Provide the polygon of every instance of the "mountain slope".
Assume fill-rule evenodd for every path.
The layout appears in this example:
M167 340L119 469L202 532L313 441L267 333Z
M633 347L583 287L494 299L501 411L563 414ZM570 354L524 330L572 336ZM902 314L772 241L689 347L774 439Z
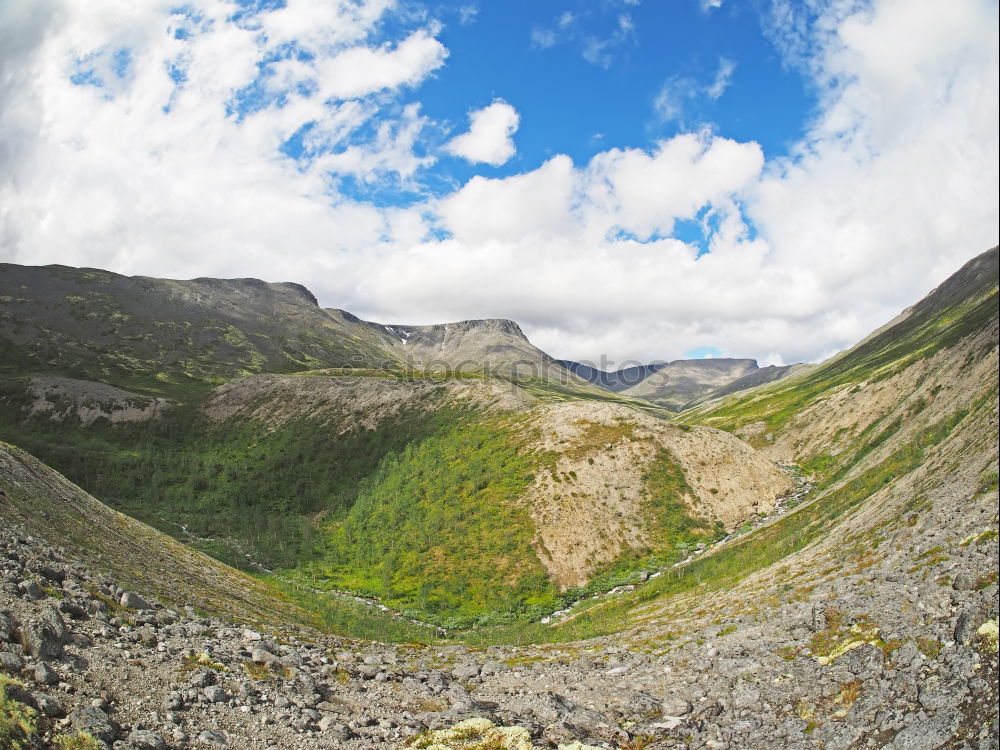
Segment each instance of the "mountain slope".
M75 555L96 569L110 574L127 586L135 587L178 608L186 606L248 622L286 626L312 621L314 617L294 605L276 589L235 570L137 521L107 507L25 452L0 441L0 490L5 522L18 524L25 530L52 545L72 549Z
M186 386L215 382L246 372L288 372L325 367L379 367L397 363L378 337L365 326L338 319L321 310L310 292L296 283L269 284L255 279L200 279L185 281L123 276L105 271L57 266L31 267L0 263L0 341L8 355L0 363L0 375L46 374L98 381L152 393L183 392Z
M664 367L667 363L654 363L625 368L612 372L607 372L585 364L569 360L560 360L560 364L580 377L597 386L613 392L621 392L637 385L651 375Z
M679 360L668 363L637 384L623 391L624 395L644 399L676 411L681 410L686 404L730 383L757 371L757 361L750 359L720 359Z
M908 433L918 421L913 418L924 412L934 414L980 396L990 379L990 352L996 347L998 262L996 248L976 257L925 298L854 347L834 357L809 372L745 393L706 403L683 414L682 421L706 423L737 433L770 455L828 470L843 466L896 436Z

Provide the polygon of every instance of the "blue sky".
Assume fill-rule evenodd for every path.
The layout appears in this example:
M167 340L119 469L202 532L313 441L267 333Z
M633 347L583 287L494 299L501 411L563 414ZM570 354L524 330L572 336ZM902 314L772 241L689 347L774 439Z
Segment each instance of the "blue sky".
M556 356L607 364L698 356L756 357L763 363L815 361L857 341L998 240L998 11L993 0L793 0L611 0L436 3L429 0L152 0L139 4L121 0L8 0L0 5L0 262L67 264L173 278L254 276L309 285L323 304L387 323L430 323L481 317L514 318L534 342Z

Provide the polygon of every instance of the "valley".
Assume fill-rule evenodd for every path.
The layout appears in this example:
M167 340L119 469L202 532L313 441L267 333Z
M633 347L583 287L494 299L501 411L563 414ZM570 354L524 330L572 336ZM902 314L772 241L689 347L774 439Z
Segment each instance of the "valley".
M820 364L759 368L754 360L681 360L612 374L553 358L532 346L516 323L495 319L426 326L381 325L321 307L304 287L247 280L172 281L61 267L0 266L0 487L4 509L1 612L23 625L55 605L75 632L60 668L74 695L90 695L97 648L126 649L157 676L154 702L179 704L154 718L123 689L128 665L106 666L112 716L182 747L212 745L201 733L218 729L238 747L425 747L458 722L485 747L884 747L994 747L996 710L998 362L997 248L976 257L930 294L854 347ZM187 673L208 668L230 698L213 702ZM0 652L43 662L14 641L13 626ZM128 590L147 598L144 608L117 603ZM217 667L179 667L202 652ZM37 725L56 735L55 713ZM65 571L55 586L44 568Z

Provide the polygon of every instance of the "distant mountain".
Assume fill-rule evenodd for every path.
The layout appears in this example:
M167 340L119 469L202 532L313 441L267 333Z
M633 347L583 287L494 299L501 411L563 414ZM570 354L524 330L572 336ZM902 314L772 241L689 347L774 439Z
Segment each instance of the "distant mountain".
M757 371L758 367L755 359L714 359L680 360L671 362L636 385L624 391L626 395L647 400L676 411L683 409L686 404L704 396L715 390Z
M493 374L551 378L564 380L571 375L562 364L530 343L517 323L506 319L483 319L431 325L383 324L361 320L349 312L338 309L329 309L328 314L349 324L362 325L379 336L384 350L391 359L400 361L408 368L418 370L464 372L488 372Z
M809 364L794 364L792 365L776 366L772 365L754 370L737 379L685 404L685 409L690 408L706 401L753 388L806 372L816 366Z
M593 384L613 392L621 392L635 386L654 373L666 366L665 361L621 369L613 372L607 372L582 363L569 360L558 360L561 365L575 374Z
M321 308L310 291L296 283L268 283L255 279L196 279L187 281L125 276L101 270L54 266L34 267L0 263L0 342L6 355L0 363L0 376L47 375L102 382L157 395L171 395L252 373L290 373L328 368L459 371L555 381L577 387L590 387L528 341L517 324L508 320L473 320L429 326L387 325L365 321L344 310Z

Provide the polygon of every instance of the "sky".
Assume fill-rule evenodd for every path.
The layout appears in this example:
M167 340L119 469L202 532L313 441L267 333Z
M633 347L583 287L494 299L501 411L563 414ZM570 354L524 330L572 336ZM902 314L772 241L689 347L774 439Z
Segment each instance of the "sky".
M526 0L441 2L409 0L91 0L0 0L0 262L98 267L126 274L176 278L249 277L305 283L321 302L378 322L420 324L489 317L512 318L546 352L611 368L632 363L706 356L756 357L762 365L819 360L860 340L999 240L998 11L994 0Z

